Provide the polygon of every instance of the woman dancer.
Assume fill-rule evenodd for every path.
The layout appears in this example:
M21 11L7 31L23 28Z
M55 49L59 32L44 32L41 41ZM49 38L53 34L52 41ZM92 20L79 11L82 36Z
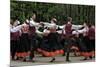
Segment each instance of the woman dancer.
M61 54L65 53L64 52L62 49L62 47L60 43L60 40L59 35L56 31L56 25L55 24L51 24L51 27L49 28L49 32L48 30L45 34L44 32L43 43L38 50L39 52L40 50L41 54L43 54L45 56L52 57L52 60L49 62L53 62L55 60L55 56Z
M12 60L15 60L15 56L18 49L18 45L19 45L19 36L20 36L20 32L19 31L12 31L12 30L10 31L10 36L11 36L11 56L12 56ZM12 29L18 25L14 26L13 24L11 25L11 29ZM11 22L12 23L12 22Z
M19 49L17 53L19 56L20 57L21 57L23 61L26 61L26 57L29 56L30 45L29 34L29 25L28 25L24 23L22 27L21 28L20 43L19 48Z

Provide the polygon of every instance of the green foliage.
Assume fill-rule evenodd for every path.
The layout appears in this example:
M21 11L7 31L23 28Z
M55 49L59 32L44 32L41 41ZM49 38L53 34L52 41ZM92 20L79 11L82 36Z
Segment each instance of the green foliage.
M34 2L20 1L11 1L11 18L15 18L17 17L22 23L25 19L29 19L32 15L33 11L34 12L37 14L37 18L36 21L43 21L47 22L51 20L52 17L56 17L58 21L58 24L62 24L66 22L67 17L69 16L73 18L73 23L76 24L81 24L85 21L91 23L93 23L94 25L95 21L95 6L81 5L64 4L46 3Z

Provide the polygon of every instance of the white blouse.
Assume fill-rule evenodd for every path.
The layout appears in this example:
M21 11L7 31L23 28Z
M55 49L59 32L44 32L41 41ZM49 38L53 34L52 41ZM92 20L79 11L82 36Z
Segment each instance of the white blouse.
M23 25L20 25L12 28L10 28L10 32L16 32L21 30L22 26Z

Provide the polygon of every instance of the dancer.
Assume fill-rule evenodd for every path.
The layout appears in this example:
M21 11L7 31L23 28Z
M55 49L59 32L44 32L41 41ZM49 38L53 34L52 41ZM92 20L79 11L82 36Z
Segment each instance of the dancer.
M72 31L72 23L71 25L72 21L72 19L73 18L69 17L67 19L67 24L65 26L65 35L66 39L65 37L65 42L64 49L65 47L65 52L67 52L66 59L66 61L70 62L69 58L70 50L70 49L72 45L72 41L71 43L72 39L71 41Z
M26 61L26 57L29 56L30 45L29 34L29 24L28 26L25 22L21 28L20 41L19 49L17 53L17 54L21 55L18 57L22 58L23 61Z
M94 25L89 25L89 29L88 34L89 43L90 49L89 47L91 54L90 58L92 59L93 56L95 56L95 29Z
M36 51L38 46L37 45L37 39L36 30L35 26L30 26L29 29L29 33L30 45L30 50L29 61L34 62L34 51Z
M78 31L80 34L80 39L79 44L80 42L80 47L81 55L85 57L84 58L83 60L87 60L89 57L91 60L91 56L90 53L91 55L90 50L91 52L90 47L92 46L88 43L90 42L88 36L89 28L86 22L85 24L84 22L83 26L85 27L81 30L78 30Z
M42 55L43 54L45 56L52 57L52 60L49 62L53 62L55 60L55 56L61 54L63 54L64 53L62 49L62 45L60 44L60 40L59 35L56 31L56 25L55 24L51 24L51 28L50 26L49 31L44 33L43 42L43 43L40 47L38 51L40 51Z
M18 50L19 40L20 32L18 31L12 32L14 31L10 31L11 42L10 40L11 44L10 47L11 45L11 52L12 60L15 60L16 53ZM12 24L11 25L11 29L12 29L18 25L14 26L16 25L13 25L16 23L12 21L10 22L14 24Z

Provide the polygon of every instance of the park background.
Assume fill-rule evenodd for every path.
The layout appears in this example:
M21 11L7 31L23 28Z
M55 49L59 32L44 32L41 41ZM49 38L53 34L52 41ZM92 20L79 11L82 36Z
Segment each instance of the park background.
M0 62L0 67L8 67L10 63L10 57L9 59L10 54L9 49L10 51L10 47L8 46L10 46L10 42L8 41L10 41L9 34L10 33L9 30L10 14L10 0L0 0L0 19L1 17L0 22L1 22L0 25L1 25L0 28L1 29L0 40L2 42L0 42L2 46L0 48L0 54L1 52L0 59L1 59ZM96 22L95 20L96 26L96 33L97 31L96 36L96 46L97 46L96 49L96 62L95 63L93 62L83 63L69 64L60 64L58 65L59 64L53 65L47 65L33 66L36 67L52 67L50 66L55 67L56 66L61 67L64 66L62 67L66 67L66 66L67 65L67 67L71 67L75 66L76 64L77 67L81 67L79 66L83 67L87 66L88 67L90 66L93 67L97 66L98 67L100 63L100 59L99 61L100 57L100 52L99 54L100 50L100 48L99 50L100 45L97 45L98 44L100 43L99 38L100 38L99 34L100 36L100 30L99 29L100 25L99 27L100 23L99 24L100 18L99 19L100 14L100 4L99 0L58 0L60 1L54 0L33 0L33 1L48 2L52 2L59 3L57 2L62 3L64 3L69 4L67 3L74 4L78 4L91 5L95 5L96 6L95 9L96 7L95 13L96 11L95 15L96 19L95 17ZM32 66L26 66L29 67L34 67ZM32 0L27 0L30 1L32 1ZM28 1L26 0L24 0L24 1Z
M76 24L83 24L85 22L95 24L95 6L93 5L88 5L72 4L68 4L52 3L36 2L20 1L15 1L11 0L10 8L11 8L10 12L11 14L11 18L16 19L18 19L22 24L25 19L29 19L32 15L32 13L35 13L37 16L36 21L38 22L42 21L45 22L49 22L53 16L54 17L58 20L58 23L57 24L61 25L65 23L66 23L67 16L68 18L69 16L73 18L73 23Z

